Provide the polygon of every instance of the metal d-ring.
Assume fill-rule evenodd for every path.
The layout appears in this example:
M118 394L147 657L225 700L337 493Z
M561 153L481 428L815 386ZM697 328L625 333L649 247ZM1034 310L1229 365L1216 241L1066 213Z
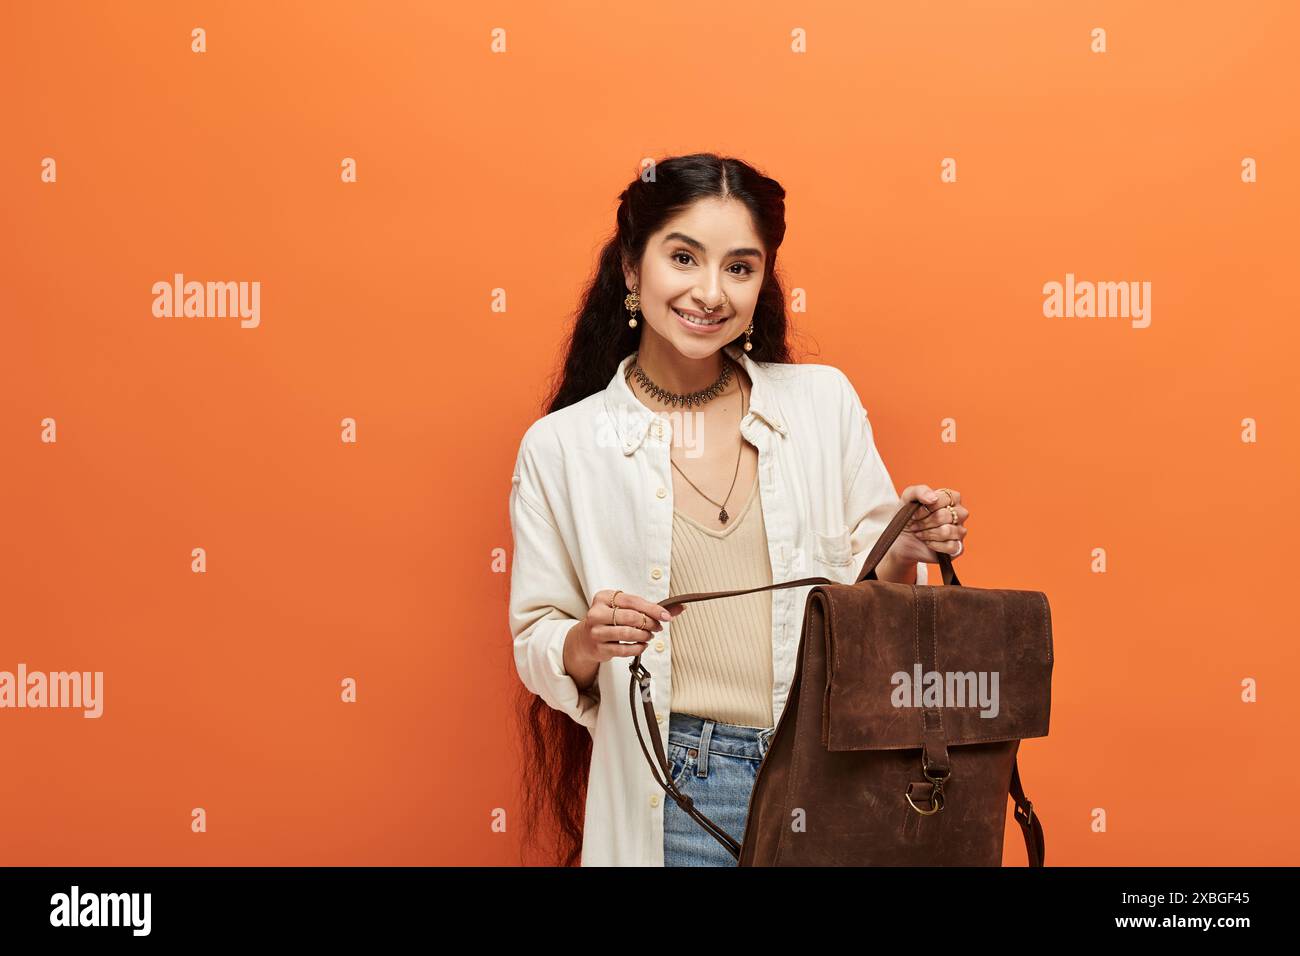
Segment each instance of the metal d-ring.
M944 805L942 788L938 787L935 788L931 801L935 806L929 810L924 810L917 806L911 797L910 790L905 791L905 797L912 808L922 815L932 815L943 809Z

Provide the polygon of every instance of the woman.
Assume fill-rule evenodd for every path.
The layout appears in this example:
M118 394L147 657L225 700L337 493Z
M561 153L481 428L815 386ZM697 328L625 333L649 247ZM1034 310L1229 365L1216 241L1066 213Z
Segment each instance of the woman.
M738 160L700 154L664 160L621 193L615 236L606 244L578 315L558 389L520 444L509 502L514 542L509 613L528 746L524 785L526 817L535 822L548 810L559 824L558 862L588 865L735 865L734 859L671 800L666 803L641 750L629 704L629 663L637 654L650 672L654 707L676 781L701 810L740 840L753 781L790 689L809 585L666 607L669 594L743 588L815 575L850 584L901 502L874 445L867 415L847 377L834 366L790 363L783 289L774 271L785 230L783 187ZM926 563L960 552L968 513L956 491L914 484L901 497L924 505L875 570L880 580L926 584Z

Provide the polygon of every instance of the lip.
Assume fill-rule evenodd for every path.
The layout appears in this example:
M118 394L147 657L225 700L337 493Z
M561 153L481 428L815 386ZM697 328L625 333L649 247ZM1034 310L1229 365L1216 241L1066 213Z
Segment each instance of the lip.
M726 326L726 319L714 325L708 326L701 326L695 325L689 322L676 313L679 311L685 314L689 314L699 318L704 318L706 317L696 312L685 310L678 310L673 308L674 314L681 326L689 330L698 334L714 334Z

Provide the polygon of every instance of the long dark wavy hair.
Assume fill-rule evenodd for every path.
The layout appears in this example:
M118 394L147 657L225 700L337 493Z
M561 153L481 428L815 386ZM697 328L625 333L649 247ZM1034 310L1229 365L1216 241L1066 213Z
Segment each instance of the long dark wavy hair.
M621 360L638 348L645 321L635 330L628 325L624 263L639 264L650 237L694 203L709 198L736 200L747 206L765 251L765 270L752 322L750 359L761 362L790 363L784 290L776 274L777 254L786 230L784 188L743 161L706 152L664 159L653 165L653 176L639 175L620 193L615 232L601 250L595 272L583 294L561 371L543 408L546 415L606 389ZM593 742L589 730L520 685L519 711L524 741L523 789L526 843L537 844L547 816L556 823L554 848L547 854L555 865L574 866L580 861L587 781Z

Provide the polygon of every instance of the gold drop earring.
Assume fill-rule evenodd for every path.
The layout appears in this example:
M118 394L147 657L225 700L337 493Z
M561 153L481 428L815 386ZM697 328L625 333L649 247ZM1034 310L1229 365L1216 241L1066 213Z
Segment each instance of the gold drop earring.
M745 352L752 351L752 344L750 340L750 337L753 331L752 321L745 333L745 342L743 347Z
M624 303L631 316L628 321L629 328L636 328L638 324L636 316L639 305L639 293L635 287L625 298Z

